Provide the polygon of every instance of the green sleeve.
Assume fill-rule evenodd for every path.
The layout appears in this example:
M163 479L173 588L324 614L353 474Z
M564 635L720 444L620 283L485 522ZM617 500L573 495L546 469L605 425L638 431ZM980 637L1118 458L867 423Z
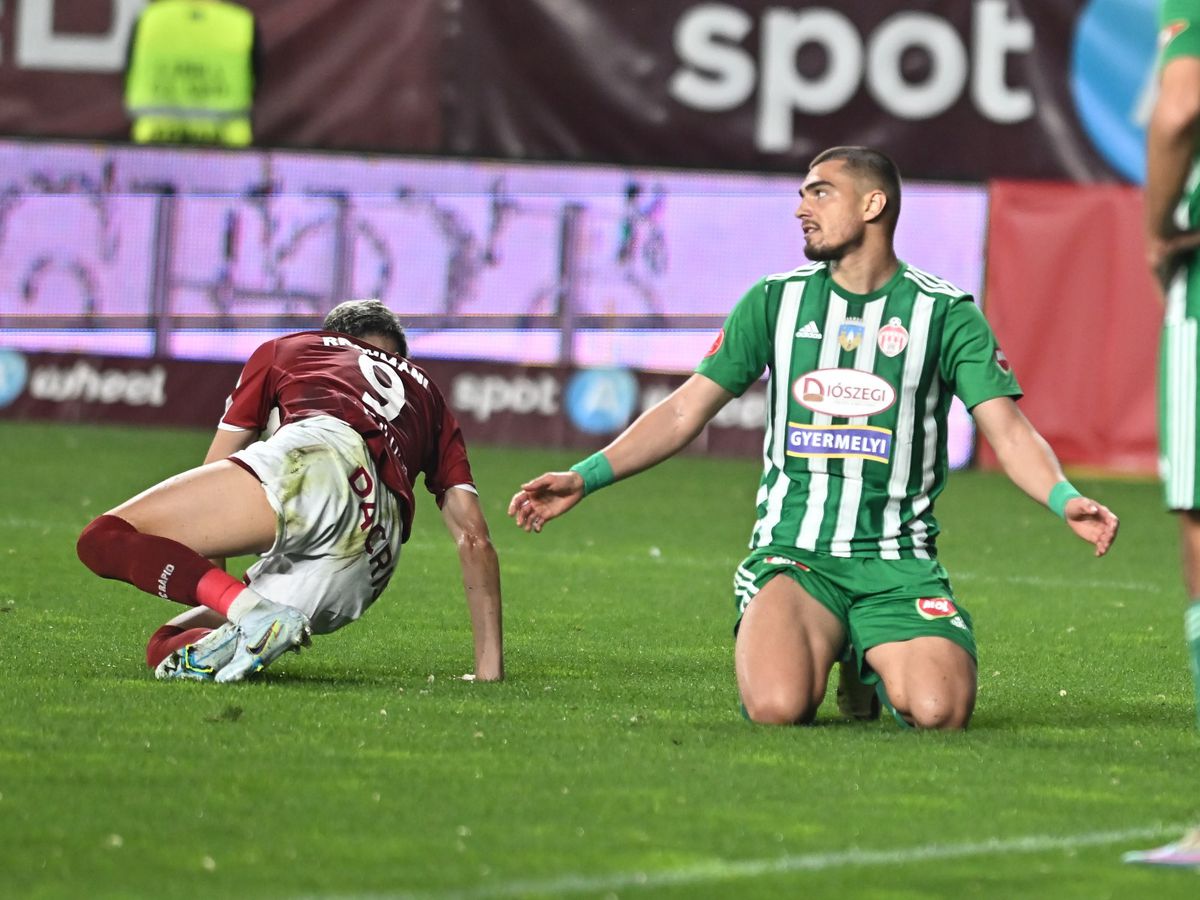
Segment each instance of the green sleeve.
M969 409L984 401L1004 396L1018 398L1023 394L983 314L967 294L951 301L952 305L946 314L941 357L942 378Z
M1163 0L1160 16L1160 44L1161 50L1160 65L1176 58L1191 57L1200 57L1200 13L1195 0Z
M769 361L772 345L769 306L769 291L766 279L761 279L745 294L729 314L722 329L708 353L695 369L696 373L704 375L736 396L740 396L760 378Z

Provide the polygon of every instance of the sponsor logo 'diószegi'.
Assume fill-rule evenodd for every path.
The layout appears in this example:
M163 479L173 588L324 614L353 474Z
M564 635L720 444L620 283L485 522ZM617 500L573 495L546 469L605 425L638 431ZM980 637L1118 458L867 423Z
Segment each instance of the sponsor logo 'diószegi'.
M1156 97L1157 15L1159 0L1090 0L1077 19L1071 55L1071 88L1077 112L1089 138L1106 161L1119 173L1132 182L1142 183L1145 171L1145 129Z
M793 383L792 390L794 399L803 406L817 413L840 417L867 417L884 411L892 406L896 398L896 391L888 382L872 373L846 368L832 368L811 371L803 375Z
M620 431L630 420L638 402L638 381L628 369L607 368L578 371L571 379L565 393L566 410L572 424L581 431L593 434L609 434Z

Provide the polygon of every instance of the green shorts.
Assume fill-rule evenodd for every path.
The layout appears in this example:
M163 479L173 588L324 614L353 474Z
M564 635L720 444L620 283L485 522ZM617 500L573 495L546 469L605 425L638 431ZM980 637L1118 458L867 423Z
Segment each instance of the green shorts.
M735 602L738 609L738 625L748 604L765 584L779 574L789 576L838 618L844 628L853 654L865 684L879 679L865 662L866 651L877 645L927 636L945 637L964 648L975 660L977 656L971 617L955 600L947 573L937 560L913 559L885 560L872 557L836 557L794 548L769 547L757 549L739 565L734 577Z

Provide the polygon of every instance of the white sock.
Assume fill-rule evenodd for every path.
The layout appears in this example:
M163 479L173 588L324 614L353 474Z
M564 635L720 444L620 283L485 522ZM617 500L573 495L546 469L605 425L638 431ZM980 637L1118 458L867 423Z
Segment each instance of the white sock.
M271 604L271 602L257 593L251 587L246 587L230 604L226 617L236 625L240 624L243 618L249 613L261 607Z

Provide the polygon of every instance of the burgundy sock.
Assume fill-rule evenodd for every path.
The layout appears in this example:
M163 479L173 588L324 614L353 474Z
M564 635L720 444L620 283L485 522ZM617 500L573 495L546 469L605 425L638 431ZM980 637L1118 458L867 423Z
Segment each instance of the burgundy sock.
M175 625L165 624L156 630L149 639L146 650L146 659L148 667L153 669L172 652L188 644L196 642L213 630L208 628L191 628L185 629Z
M168 538L140 533L131 524L116 516L102 515L89 524L81 534L77 544L77 555L86 566L101 577L125 581L146 592L190 606L204 604L225 616L231 601L245 588L244 584L215 566L207 559L184 545Z

